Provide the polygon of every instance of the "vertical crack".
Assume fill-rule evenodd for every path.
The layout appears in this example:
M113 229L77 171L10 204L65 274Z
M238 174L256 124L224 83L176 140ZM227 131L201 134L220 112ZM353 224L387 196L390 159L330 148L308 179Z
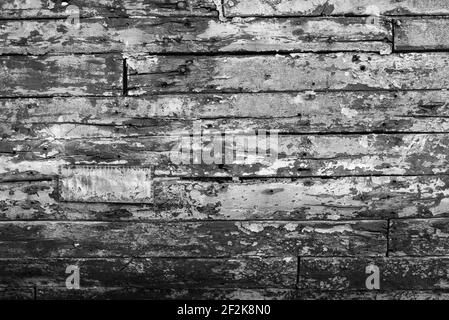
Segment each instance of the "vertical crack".
M390 226L391 220L389 219L387 219L387 231L386 235L387 239L385 240L387 240L386 249L386 257L389 257L389 253L390 247L389 242L390 244Z
M127 60L125 57L123 60L123 74L122 78L123 92L123 96L128 96L128 73Z
M392 24L392 53L394 53L396 52L395 41L395 37L396 29L399 25L401 20L393 19Z
M301 270L300 268L301 260L300 256L298 256L297 261L297 270L296 285L296 289L297 291L300 290L300 270Z

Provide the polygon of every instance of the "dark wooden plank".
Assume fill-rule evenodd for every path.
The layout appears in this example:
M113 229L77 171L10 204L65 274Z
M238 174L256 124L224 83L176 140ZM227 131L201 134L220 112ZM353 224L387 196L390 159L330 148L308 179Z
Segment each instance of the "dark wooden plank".
M263 136L259 135L259 155L253 150L243 153L246 137L255 137L248 132L247 136L229 134L227 139L220 142L220 135L204 132L202 138L195 137L195 145L190 137L173 136L101 139L91 132L90 139L5 141L0 142L0 180L50 178L58 174L58 168L63 165L132 166L155 167L155 176L185 177L318 177L358 176L365 175L428 175L448 173L447 150L449 143L449 136L445 134L427 134L311 135L287 135L271 136L271 142L265 146ZM223 153L215 161L210 159L211 147L215 140ZM195 152L181 152L181 147ZM266 152L265 148L269 148L271 153ZM55 131L56 136L63 133Z
M399 51L411 51L434 50L445 50L449 49L449 36L447 31L449 27L449 19L445 18L436 18L432 19L428 18L404 18L399 20L395 29L395 42L394 40L395 49Z
M0 62L3 66L0 70L0 78L2 78L0 85L0 96L46 96L53 95L57 96L82 95L117 95L122 93L122 58L118 55L108 54L110 55L75 55L38 57L34 56L10 56L0 57Z
M390 245L389 247L390 255L395 256L433 256L448 255L449 249L449 245L447 241L449 222L448 218L438 218L434 219L402 220L391 220L390 237Z
M333 179L324 179L314 178L292 181L288 179L262 179L237 182L217 182L171 179L154 179L155 196L153 204L67 203L58 203L56 181L17 182L0 184L0 220L85 220L108 221L158 221L191 220L341 220L440 217L449 217L448 195L446 191L449 181L448 176L394 177L356 177Z
M152 169L137 167L132 168L108 167L99 167L86 166L82 167L61 167L59 181L60 200L66 201L83 202L108 202L131 203L152 203L154 195L154 186Z
M226 17L243 16L300 16L345 15L372 15L376 14L389 15L445 15L449 14L449 5L446 0L423 0L419 1L409 0L400 1L390 0L379 0L375 2L363 0L351 0L347 1L335 0L320 0L316 1L298 0L282 0L278 1L270 0L224 0L224 12Z
M449 132L449 109L445 107L449 102L449 92L440 90L425 92L419 91L381 92L332 92L278 93L169 95L160 95L141 97L123 97L107 98L85 97L25 99L0 99L0 135L5 139L15 139L54 138L56 132L61 132L60 137L69 138L85 138L85 132L91 132L86 125L102 125L96 131L96 136L111 137L136 134L144 135L169 133L193 130L193 125L198 124L204 129L225 131L230 130L236 131L240 128L246 130L278 130L283 133L354 132Z
M64 287L41 287L37 289L37 300L44 300L64 299L77 300L102 300L106 299L115 300L139 299L160 300L259 300L403 300L407 301L412 300L447 300L449 297L449 293L443 290L435 291L408 291L404 290L388 291L304 291L285 289L273 289L269 288L257 289L249 289L197 288L171 289L151 289L130 287L118 288L82 288L79 290L68 290Z
M212 0L125 0L118 1L110 0L71 0L70 3L62 1L54 1L50 3L45 0L29 0L25 1L9 0L3 0L0 4L0 18L5 19L51 18L66 18L69 14L79 12L81 17L92 17L101 16L112 17L135 16L183 16L187 15L198 16L216 16L221 8L221 6L217 7L216 1ZM75 6L77 10L68 7Z
M127 223L83 222L0 222L1 256L7 258L82 257L129 257L133 256L146 257L210 257L265 256L383 256L386 251L386 221L312 222L258 222L254 221L230 222L199 222Z
M228 289L222 288L205 288L159 289L139 288L133 287L111 288L82 288L79 290L68 290L64 287L39 287L37 290L37 300L44 300L64 299L73 300L129 300L137 299L142 300L222 300L294 300L297 294L295 290L288 289L266 288L251 289L233 288Z
M0 300L34 300L35 298L35 292L34 288L30 287L0 287Z
M230 288L287 288L294 289L296 285L297 267L297 258L253 258L249 257L242 259L178 259L160 258L142 259L138 258L128 259L6 259L0 260L0 286L16 287L20 286L25 287L41 286L52 287L63 287L68 276L65 269L70 265L78 267L80 272L80 286L84 288L95 287L140 287L158 289L166 288L203 287Z
M379 300L410 301L433 300L449 300L449 294L446 290L428 291L409 291L405 290L385 291L380 290L366 291L349 291L299 291L295 299L306 300L358 300Z
M447 284L449 281L449 260L446 258L433 257L429 258L405 258L377 258L367 259L337 258L301 258L300 263L300 278L299 287L301 290L322 291L369 291L365 283L371 272L366 273L366 268L371 265L375 265L379 268L380 290L388 292L404 290L407 291L434 291L447 289Z
M67 27L65 20L11 21L0 21L2 32L0 36L0 54L86 53L131 52L173 53L192 52L232 52L301 51L305 52L328 51L364 51L391 53L392 27L390 22L384 21L376 28L366 24L364 18L286 19L249 19L221 22L212 18L189 18L90 19L81 20L79 29Z
M347 53L327 54L299 54L268 56L194 56L188 57L142 55L131 57L127 60L129 73L128 85L129 95L139 95L151 93L198 92L250 92L312 90L331 90L418 89L448 89L449 55L445 53L414 53L398 55L354 54Z

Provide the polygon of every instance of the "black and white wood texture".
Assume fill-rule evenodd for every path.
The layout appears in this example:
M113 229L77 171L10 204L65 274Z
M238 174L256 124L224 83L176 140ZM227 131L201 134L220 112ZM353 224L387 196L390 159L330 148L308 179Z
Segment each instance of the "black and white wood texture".
M449 299L449 1L445 0L315 0L71 0L1 0L0 11L0 299L356 299ZM183 138L191 139L195 127L216 137L224 133L246 137L249 133L277 132L277 157L273 162L248 157L242 161L202 164L192 162L194 150L186 163L173 156ZM380 267L380 290L367 290L365 267L372 264ZM68 290L65 285L67 265L80 267L80 290ZM221 158L236 146L224 143ZM212 141L201 141L197 148L207 149Z

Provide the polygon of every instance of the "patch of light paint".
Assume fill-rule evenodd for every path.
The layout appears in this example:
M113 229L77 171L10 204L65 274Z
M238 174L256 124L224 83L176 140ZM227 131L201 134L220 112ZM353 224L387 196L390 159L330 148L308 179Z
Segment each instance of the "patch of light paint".
M312 232L324 234L341 233L348 232L352 232L353 230L351 226L349 225L339 225L341 226L337 226L330 228L314 228L309 226L303 229L304 232Z
M281 159L278 159L274 161L269 167L260 169L257 173L259 174L257 175L270 175L277 172L278 169L285 168L292 168L294 167L295 159L286 161Z
M399 212L398 213L398 217L401 218L417 216L419 212L418 209L419 208L415 206L411 206L409 207L404 208Z
M449 287L449 282L445 280L441 279L440 279L438 283L435 286L440 289L448 289Z
M291 1L279 1L275 8L276 11L284 12L299 13L305 14L313 12L318 6L322 6L329 1L325 0L303 1L295 1L289 0ZM272 3L268 1L267 1L267 3ZM257 4L253 5L257 6ZM271 8L272 12L273 8ZM260 1L257 2L260 3ZM244 2L246 1L241 1Z
M366 136L363 136L363 137L359 139L359 142L360 146L364 147L365 148L369 148L369 145L368 136L364 135Z
M379 16L380 16L381 12L379 7L375 5L370 5L366 7L365 10L364 14L368 15Z
M341 217L340 215L333 213L334 214L327 215L326 218L327 220L331 220L336 221L340 219Z
M293 105L294 104L298 104L303 105L304 103L304 99L302 95L300 94L296 95L292 100Z
M32 171L38 172L41 174L49 174L47 175L57 174L58 167L69 164L69 163L61 159L59 160L46 160L45 162L39 161L22 161L17 163L9 161L8 159L0 158L0 173L5 173L15 171L19 172Z
M357 116L358 114L359 113L355 110L349 108L344 107L341 111L342 115L344 115L346 117L351 119Z
M129 57L127 61L128 67L131 69L138 70L142 70L140 71L145 72L145 70L151 70L151 68L156 67L159 65L159 58L156 56L147 56L149 57L145 57L145 59L137 59L134 57Z
M261 224L247 224L243 227L248 230L252 232L258 233L263 231L264 230L264 226Z
M297 226L298 225L291 223L289 223L285 225L284 228L288 231L295 231Z
M210 22L209 20L208 28L202 33L197 36L197 38L202 39L206 39L214 37L230 37L240 33L240 29L237 25L229 23L222 23L211 20Z

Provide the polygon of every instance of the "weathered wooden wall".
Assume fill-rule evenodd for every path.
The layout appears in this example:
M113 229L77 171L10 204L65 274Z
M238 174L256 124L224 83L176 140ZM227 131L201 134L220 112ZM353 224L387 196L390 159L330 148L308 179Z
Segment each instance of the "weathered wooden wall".
M96 298L301 299L449 299L449 92L449 0L314 0L70 0L80 11L80 29L66 23L68 3L57 0L0 0L0 299ZM179 147L177 142L199 122L206 132L245 134L252 131L278 130L279 156L275 162L250 160L221 164L188 164L176 162L170 155ZM375 263L381 272L381 289L372 291L365 287L365 267ZM79 265L81 272L81 290L68 290L65 286L67 265Z

